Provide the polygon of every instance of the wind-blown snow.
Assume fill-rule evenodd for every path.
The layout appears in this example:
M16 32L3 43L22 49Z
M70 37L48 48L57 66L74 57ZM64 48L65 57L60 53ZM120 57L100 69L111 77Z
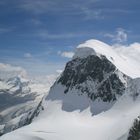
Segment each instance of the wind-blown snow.
M136 63L140 63L140 56L139 58L140 54L140 43L135 43L131 44L127 46L117 45L112 48L116 50L114 51L118 51L116 52L122 55L122 58L124 56L128 58L126 59L130 58L128 59L133 59L133 60L138 62Z
M84 43L79 45L77 48L76 52L73 58L74 59L78 57L86 57L90 55L96 55L98 56L103 55L107 57L107 59L111 61L120 71L129 76L133 78L135 78L140 77L140 60L139 62L140 49L138 48L140 45L138 47L137 45L139 44L131 45L129 48L129 49L125 47L120 47L116 48L102 42L97 40L89 40ZM134 51L133 52L133 53L130 52ZM134 48L135 45L135 50ZM134 55L137 54L136 56Z

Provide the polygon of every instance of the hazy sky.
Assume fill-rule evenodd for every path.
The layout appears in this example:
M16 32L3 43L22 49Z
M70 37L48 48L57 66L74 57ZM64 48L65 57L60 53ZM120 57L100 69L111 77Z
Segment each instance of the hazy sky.
M63 68L65 64L71 57L73 52L77 45L89 39L98 39L107 43L111 44L118 43L125 44L129 44L135 42L140 42L140 0L0 0L0 63L7 63L20 66L24 68L32 75L44 75L48 74L53 73L57 70Z

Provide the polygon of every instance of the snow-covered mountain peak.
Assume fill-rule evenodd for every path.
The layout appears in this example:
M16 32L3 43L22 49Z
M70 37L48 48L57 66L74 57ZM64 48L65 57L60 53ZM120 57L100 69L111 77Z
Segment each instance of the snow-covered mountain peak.
M112 47L103 42L102 42L98 40L92 39L85 42L86 43L80 44L77 48L77 49L73 58L78 58L76 57L81 58L88 57L90 55L95 55L99 56L102 55L106 56L108 59L113 59L111 58L115 56L115 52L113 51Z
M12 77L7 80L7 83L10 84L14 84L15 85L23 83L28 83L30 81L26 79L21 77L22 76L14 76L16 77Z
M115 52L112 47L106 44L96 40L89 40L83 44L79 45L73 59L67 63L65 69L61 75L57 80L51 89L47 98L47 100L62 100L62 109L66 110L67 111L73 111L78 109L82 111L89 107L92 114L97 114L107 110L117 101L118 97L122 96L126 87L127 87L127 81L131 78L118 69L117 64L117 62L121 62L116 58L121 58ZM118 64L118 66L122 66L120 65Z
M9 130L9 123L13 127L19 127L30 123L34 116L34 114L38 114L43 105L44 109L37 118L35 118L32 124L5 135L0 138L1 140L18 139L22 140L26 139L29 140L34 139L38 140L47 138L51 140L53 139L62 140L68 139L69 140L86 140L84 139L93 140L93 139L100 140L132 140L136 133L139 135L139 127L137 127L140 123L139 119L140 101L140 78L132 79L135 77L140 77L140 60L138 58L140 54L138 44L134 44L134 46L126 47L113 47L97 40L89 40L78 46L75 55L72 60L67 63L63 73L59 76L54 84L51 88L48 95L43 101L39 102L38 106L34 105L31 105L31 109L36 108L32 116L27 112L30 110L28 102L21 103L20 108L12 110L7 116L4 110L2 118L5 120L10 116L13 120L8 121L8 126L2 128L0 132L2 133L8 132L7 127ZM31 89L31 93L38 92L43 92L44 88L36 85L37 83L32 82L32 83L28 85ZM19 118L19 113L22 118L15 123L15 118L13 119L13 113ZM16 78L9 81L15 83L20 79ZM133 120L138 117L138 122ZM42 78L46 80L47 76ZM3 119L2 124L0 127L3 127ZM25 118L21 116L25 114ZM14 129L10 127L10 131ZM39 87L40 90L35 90ZM2 81L0 81L3 85Z
M92 40L89 40L84 43L80 44L77 48L74 57L73 55L73 59L80 58L85 58L92 55L95 55L99 57L104 56L112 63L116 66L116 68L125 74L133 78L135 78L140 77L140 64L138 60L140 53L140 52L136 46L140 44L130 45L130 47L118 47L112 46L100 41L94 39L90 39ZM134 49L134 47L137 48L137 49Z
M96 55L96 51L95 53L94 49L91 48L86 46L84 47L83 45L82 47L78 47L76 50L75 55L74 54L73 59L78 58L85 58L89 56L90 55Z

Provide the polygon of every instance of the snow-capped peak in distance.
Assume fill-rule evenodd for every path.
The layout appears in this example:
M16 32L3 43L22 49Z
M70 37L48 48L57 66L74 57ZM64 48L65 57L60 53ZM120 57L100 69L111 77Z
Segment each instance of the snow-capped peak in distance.
M102 55L103 55L111 62L121 71L125 74L133 78L135 78L140 77L140 62L135 60L134 57L130 57L130 55L126 55L131 53L132 52L126 53L123 53L125 49L123 46L123 49L122 47L123 51L120 50L122 48L119 48L119 51L116 48L105 43L94 39L90 39L92 40L89 40L84 43L79 45L76 50L75 55L74 54L73 59L80 58L84 58L89 56L90 55L96 55L100 57ZM126 47L127 52L130 50L131 52L131 49L128 49L128 47ZM133 54L135 52L136 50L133 50ZM138 54L138 52L135 53ZM140 56L140 53L139 54Z
M15 66L8 64L0 63L0 135L2 135L6 133L14 130L18 128L31 123L31 122L34 118L40 112L42 108L42 101L43 97L47 95L50 88L53 83L57 77L57 75L50 75L42 77L36 77L36 79L31 78L29 79L27 78L28 76L25 69Z

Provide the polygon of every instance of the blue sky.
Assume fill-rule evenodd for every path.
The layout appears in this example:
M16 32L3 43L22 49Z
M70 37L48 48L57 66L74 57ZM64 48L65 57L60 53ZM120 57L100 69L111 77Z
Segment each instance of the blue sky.
M135 42L139 42L140 38L140 7L140 0L1 0L0 3L0 63L7 63L20 66L26 69L30 75L44 75L53 73L59 69L63 69L64 65L70 58L71 54L75 49L77 45L89 39L98 39L105 42L109 44L119 43L124 44L129 44Z

